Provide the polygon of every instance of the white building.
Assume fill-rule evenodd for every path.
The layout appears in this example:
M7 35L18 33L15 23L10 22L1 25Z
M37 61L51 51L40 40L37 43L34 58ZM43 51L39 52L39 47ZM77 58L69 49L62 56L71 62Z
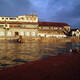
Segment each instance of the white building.
M67 23L63 23L51 22L39 22L39 26L38 33L39 36L48 38L49 37L53 37L60 38L67 37L68 32L69 34L70 29L70 25L66 24Z
M0 17L0 37L1 37L5 36L6 33L6 36L19 36L19 35L23 36L32 37L30 36L34 37L38 36L47 37L58 37L56 38L63 37L67 37L67 34L70 30L70 25L69 25L65 23L48 22L38 22L38 16L36 15L22 15L24 16L12 17Z
M72 29L71 32L72 37L73 36L80 37L80 29Z
M21 15L23 16L13 17L0 17L0 21L3 22L1 21L5 21L18 22L38 22L38 16L36 15Z

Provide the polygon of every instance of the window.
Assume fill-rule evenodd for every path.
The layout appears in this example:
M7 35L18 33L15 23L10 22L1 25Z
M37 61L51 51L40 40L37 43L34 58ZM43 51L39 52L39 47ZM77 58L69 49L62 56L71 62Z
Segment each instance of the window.
M50 28L48 27L43 27L43 29L47 29L46 30Z
M54 26L54 30L57 30L59 28L55 27Z
M32 17L30 17L30 20L32 20Z
M5 33L4 32L0 32L0 36L5 36Z
M7 24L5 24L5 27L7 27Z
M60 27L59 29L61 30L63 28Z
M28 17L26 17L26 20L28 20Z
M22 20L24 20L23 16L21 19Z
M76 34L74 33L76 32L72 31L72 35Z
M16 18L10 18L10 20L16 20Z
M2 20L4 19L3 17Z
M36 33L34 32L31 33L32 36L36 36Z
M20 35L24 36L24 32L20 32Z
M39 29L42 29L40 26Z
M36 20L36 17L33 19Z
M26 36L30 36L30 32L26 32L25 34Z
M44 34L39 34L39 36L44 37L46 35Z
M51 27L51 30L53 30L53 27Z
M8 18L5 19L8 20Z
M13 33L9 32L8 31L7 36L12 36L12 34Z
M0 25L0 27L4 27L4 25Z

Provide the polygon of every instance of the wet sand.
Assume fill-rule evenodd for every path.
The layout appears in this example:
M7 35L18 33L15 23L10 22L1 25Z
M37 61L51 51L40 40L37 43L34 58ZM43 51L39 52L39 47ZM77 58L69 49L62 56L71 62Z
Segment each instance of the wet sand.
M23 64L19 66L8 68L7 68L4 70L0 70L0 80L80 80L80 55L76 54L78 53L72 54L73 53L69 54L65 54L52 57L41 60L35 61L25 64Z

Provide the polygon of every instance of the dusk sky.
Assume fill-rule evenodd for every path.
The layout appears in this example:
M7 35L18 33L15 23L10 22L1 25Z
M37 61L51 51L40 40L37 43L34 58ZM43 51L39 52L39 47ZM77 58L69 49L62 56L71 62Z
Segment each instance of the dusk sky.
M35 14L39 16L39 21L43 21L56 22L65 22L71 25L72 27L73 29L73 27L76 28L80 28L80 8L79 10L80 6L80 0L0 0L0 16L10 16L15 17L21 15L26 15Z

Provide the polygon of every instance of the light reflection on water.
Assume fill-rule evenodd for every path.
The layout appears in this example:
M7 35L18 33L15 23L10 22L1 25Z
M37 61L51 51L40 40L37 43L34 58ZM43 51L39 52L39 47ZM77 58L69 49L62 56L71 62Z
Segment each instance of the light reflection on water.
M70 49L80 48L80 43L40 43L36 42L38 43L31 42L29 43L21 43L23 44L15 43L0 43L0 67L1 69L9 66L15 66L21 64L27 63L28 62L37 60L47 58L45 57L55 56L61 54L68 54Z

